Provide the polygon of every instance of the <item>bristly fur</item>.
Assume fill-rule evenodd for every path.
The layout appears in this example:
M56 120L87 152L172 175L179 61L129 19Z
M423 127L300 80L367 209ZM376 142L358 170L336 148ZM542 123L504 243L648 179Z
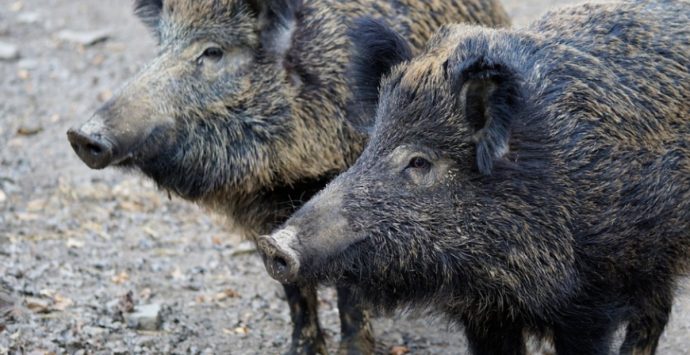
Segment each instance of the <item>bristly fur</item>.
M512 117L519 116L523 105L520 78L508 68L498 63L492 63L489 58L481 57L464 61L449 72L452 87L456 92L461 93L461 102L459 107L464 108L464 115L474 130L474 140L476 144L476 167L483 175L490 175L492 170L494 161L506 154L509 148L510 129Z
M127 169L141 171L165 190L224 214L235 227L249 238L268 232L285 220L334 176L352 164L363 149L368 134L359 127L372 125L373 114L351 104L354 91L349 79L348 71L354 52L347 30L357 18L372 17L390 24L417 52L441 24L458 22L477 23L488 26L508 26L509 21L498 0L454 0L446 1L390 0L137 0L134 4L135 12L154 33L160 44L159 54L93 116L103 130L95 134L115 144L112 163ZM316 289L285 286L295 326L291 351L308 354L325 351L324 339L318 323ZM347 290L339 289L339 299L344 333L341 348L357 354L372 351L373 341L366 313L349 299Z
M158 37L159 33L158 27L160 22L160 15L162 10L163 4L163 0L135 0L134 5L134 12L147 27Z
M354 53L351 63L351 85L354 94L351 100L350 120L360 127L371 125L366 117L371 115L375 110L379 97L379 84L382 78L396 65L412 59L412 49L405 39L382 21L370 18L362 18L355 22L349 33L353 43ZM356 120L366 118L365 122L360 123Z
M670 315L676 281L687 273L690 260L690 43L690 2L658 0L603 4L587 4L552 12L523 30L496 30L464 25L444 26L415 59L396 67L382 82L373 135L357 162L299 210L284 224L291 237L280 245L294 254L296 269L284 274L303 284L326 282L352 286L366 302L386 310L408 306L433 307L464 325L472 353L525 354L523 332L551 335L558 354L609 354L616 328L628 324L621 354L653 354Z

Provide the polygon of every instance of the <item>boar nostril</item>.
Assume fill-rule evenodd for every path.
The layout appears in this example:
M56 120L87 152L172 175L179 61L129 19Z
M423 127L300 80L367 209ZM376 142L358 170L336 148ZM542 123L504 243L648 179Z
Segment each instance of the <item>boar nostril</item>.
M273 259L273 262L275 270L280 273L286 273L288 270L288 262L283 257L279 256L275 256Z
M88 144L84 147L86 147L90 153L94 155L98 155L102 153L104 149L103 150L103 146L94 144Z
M283 283L292 283L298 275L299 266L300 262L292 250L288 247L281 247L277 241L272 236L264 236L259 239L257 246L261 254L269 274L274 278Z
M86 133L78 129L72 129L67 132L70 144L79 157L90 167L96 169L104 168L112 162L113 158L113 145L106 139L99 134Z

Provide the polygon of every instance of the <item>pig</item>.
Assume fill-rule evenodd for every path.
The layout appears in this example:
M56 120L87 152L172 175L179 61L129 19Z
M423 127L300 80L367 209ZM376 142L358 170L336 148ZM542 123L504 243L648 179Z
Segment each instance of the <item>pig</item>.
M613 332L626 325L620 354L653 354L669 318L677 280L687 272L690 247L690 2L657 0L585 5L554 10L524 29L492 29L463 25L443 26L420 55L410 58L405 51L363 47L362 52L388 53L391 70L382 81L371 138L357 162L299 209L282 227L257 241L269 274L280 282L301 285L333 284L350 288L360 302L382 312L407 307L432 310L463 326L471 354L526 354L525 334L550 342L558 354L610 354ZM395 36L386 41L400 47L406 39ZM379 23L381 36L396 35Z
M507 26L509 21L498 0L427 1L415 0L135 0L135 11L153 33L161 46L158 56L102 106L88 122L68 132L68 139L79 157L91 168L100 169L112 166L140 172L154 180L161 189L226 215L235 227L251 239L268 232L282 223L305 201L326 185L329 180L354 162L368 138L372 105L359 104L359 96L368 86L377 86L380 74L370 67L370 81L354 81L349 73L357 66L351 60L354 48L348 35L349 25L364 16L373 16L392 25L410 41L412 49L419 49L442 23L464 22L493 26ZM290 353L310 354L327 352L317 315L316 289L287 285L285 289L294 327ZM347 288L337 292L343 333L340 349L345 352L371 353L374 345L367 313L351 302ZM382 70L389 67L383 63L376 67Z

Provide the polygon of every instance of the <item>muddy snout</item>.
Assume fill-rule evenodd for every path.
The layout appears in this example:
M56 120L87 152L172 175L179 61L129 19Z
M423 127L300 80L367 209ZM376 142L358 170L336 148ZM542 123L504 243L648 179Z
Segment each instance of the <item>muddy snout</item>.
M300 267L300 263L297 252L289 246L295 239L296 235L296 231L290 228L286 228L277 231L272 234L259 237L257 245L269 275L278 281L284 284L294 283L297 279Z
M87 124L80 128L72 128L68 130L67 135L71 146L80 159L88 166L93 169L103 169L112 163L114 155L114 145L100 133L89 131Z

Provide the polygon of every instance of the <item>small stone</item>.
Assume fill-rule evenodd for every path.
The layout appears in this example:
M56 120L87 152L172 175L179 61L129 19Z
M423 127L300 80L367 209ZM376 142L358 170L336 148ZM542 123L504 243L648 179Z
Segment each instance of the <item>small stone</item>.
M83 327L82 332L86 335L87 335L91 338L100 336L107 333L109 331L108 330L101 327L91 326L88 325Z
M113 350L111 350L113 355L124 355L129 354L129 350L126 347L122 346L124 347L110 348Z
M66 242L66 244L67 248L74 249L79 249L84 247L85 243L84 241L78 240L73 238L69 238Z
M40 67L40 61L39 61L35 59L25 58L26 59L22 59L17 62L17 66L19 69L30 70L34 70Z
M2 190L0 190L0 204L4 203L5 201L6 203L7 197L6 193Z
M40 15L38 13L32 12L22 12L24 13L20 13L17 17L17 19L19 23L28 24L33 24L37 23L40 19Z
M18 59L19 57L19 50L16 45L4 42L0 42L0 60L5 60L9 61Z
M157 304L151 304L149 305L143 305L135 307L134 312L125 315L126 320L129 328L140 330L155 331L160 328L161 319L160 315L161 309L161 305Z
M57 35L60 40L66 41L78 44L84 46L90 46L103 41L107 40L110 36L109 32L105 30L84 31L62 30Z
M102 103L107 101L113 97L113 94L111 90L105 90L100 92L99 92L97 96L97 100Z
M29 79L30 77L30 73L28 70L24 69L21 69L17 71L17 77L24 81Z

